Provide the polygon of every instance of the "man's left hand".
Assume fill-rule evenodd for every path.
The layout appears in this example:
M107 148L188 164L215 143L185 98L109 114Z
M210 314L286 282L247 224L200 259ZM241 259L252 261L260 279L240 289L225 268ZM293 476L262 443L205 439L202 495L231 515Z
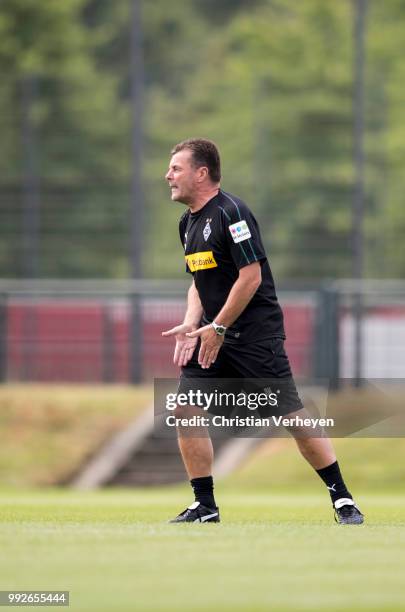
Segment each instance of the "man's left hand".
M198 357L198 364L204 369L209 368L215 361L219 351L224 341L224 336L218 335L212 325L208 324L192 332L186 334L186 336L191 338L200 337L201 341L201 344Z

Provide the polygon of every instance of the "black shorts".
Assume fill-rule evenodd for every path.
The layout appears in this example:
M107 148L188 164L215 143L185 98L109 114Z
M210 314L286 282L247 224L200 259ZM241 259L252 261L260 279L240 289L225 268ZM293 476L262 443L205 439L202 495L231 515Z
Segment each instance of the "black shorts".
M221 391L236 390L236 386L246 392L269 390L279 395L276 410L273 406L272 414L285 415L303 408L302 402L298 394L287 355L284 348L284 340L280 337L274 337L252 343L239 345L224 343L219 352L215 362L208 369L203 369L198 363L198 354L200 347L199 341L191 359L187 365L182 367L178 393L186 393L196 387L200 388L202 381L205 389L220 382ZM265 410L259 409L261 416L266 416L269 410L267 406ZM225 379L223 383L217 379Z

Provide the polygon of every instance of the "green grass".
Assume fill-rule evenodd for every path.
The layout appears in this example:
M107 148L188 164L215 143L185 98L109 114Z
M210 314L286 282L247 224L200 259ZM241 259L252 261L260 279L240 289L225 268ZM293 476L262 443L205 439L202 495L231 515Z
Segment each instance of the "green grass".
M8 384L0 386L0 481L8 486L24 487L28 486L57 484L75 474L85 460L95 452L113 434L121 429L150 404L153 398L152 389L147 386L107 385L74 385Z
M348 527L334 525L326 494L246 493L237 494L228 487L220 496L223 520L222 524L186 525L167 525L165 520L184 507L190 499L187 487L174 487L144 491L110 490L92 493L80 493L66 490L24 491L1 491L0 496L0 589L58 589L71 591L71 609L76 611L204 611L245 611L354 610L374 611L403 610L405 606L403 579L405 572L405 495L362 495L359 500L367 516L367 525Z
M405 495L405 440L401 438L346 438L332 440L344 477L351 492L356 495L360 492L399 493ZM226 479L223 486L232 489L239 487L244 491L261 491L266 492L276 490L287 493L291 491L316 494L319 490L320 480L308 463L302 459L292 439L281 438L276 440L264 440L232 475Z
M190 502L190 490L185 486L145 490L106 490L87 494L64 489L17 489L34 484L53 482L76 468L111 432L119 429L150 401L149 388L4 386L0 388L0 480L9 487L0 490L0 589L71 590L71 610L83 612L163 611L167 612L290 611L401 611L405 609L403 582L405 571L405 445L402 439L346 439L334 441L346 481L367 516L366 526L345 527L334 525L328 496L318 478L297 453L293 440L283 439L263 442L237 471L216 486L223 522L219 525L166 525L166 521Z

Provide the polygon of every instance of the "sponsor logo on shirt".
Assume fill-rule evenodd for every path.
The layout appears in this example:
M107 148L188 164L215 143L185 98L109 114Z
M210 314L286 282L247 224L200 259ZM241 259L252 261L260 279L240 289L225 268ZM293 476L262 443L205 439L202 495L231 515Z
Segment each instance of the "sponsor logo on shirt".
M244 240L251 238L251 234L248 226L245 220L242 220L229 226L229 229L231 233L233 241L236 243L238 243Z
M216 262L212 251L207 251L205 252L200 252L192 254L186 255L185 258L188 266L191 272L217 267L219 266Z

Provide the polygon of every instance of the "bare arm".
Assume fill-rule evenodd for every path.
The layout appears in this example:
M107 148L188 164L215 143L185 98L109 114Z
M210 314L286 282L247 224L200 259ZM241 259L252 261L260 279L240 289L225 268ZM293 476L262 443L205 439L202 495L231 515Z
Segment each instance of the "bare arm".
M260 285L262 280L260 263L256 262L242 268L239 272L239 276L230 290L228 297L223 307L216 317L214 322L228 327L238 318L252 298ZM198 358L199 365L204 368L208 368L215 360L222 345L225 337L217 335L213 327L209 324L186 334L190 338L196 338L201 337L201 345Z
M232 287L224 306L215 318L216 323L229 327L240 315L244 310L256 292L262 280L260 263L256 262L240 269L238 278Z
M188 291L187 302L187 308L183 323L190 326L195 330L198 326L202 316L203 310L199 296L193 279L193 281Z

